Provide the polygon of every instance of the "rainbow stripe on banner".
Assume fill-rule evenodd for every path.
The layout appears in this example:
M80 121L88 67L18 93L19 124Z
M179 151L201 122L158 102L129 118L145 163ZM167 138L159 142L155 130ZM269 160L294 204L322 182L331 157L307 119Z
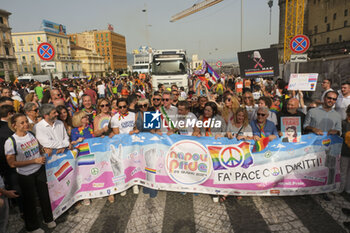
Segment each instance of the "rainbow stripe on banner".
M156 169L153 169L145 167L145 171L151 173L156 174Z
M253 148L253 152L259 152L265 149L267 146L269 142L269 138L268 137L264 137L257 141L256 142Z
M89 145L88 143L82 143L84 144L80 144L79 146L75 147L79 150L78 157L81 156L90 154L90 150Z
M264 75L274 75L274 70L263 70L259 71L249 71L245 72L245 76L249 76Z
M66 162L58 171L54 173L55 176L59 182L67 176L73 169L70 164L69 162Z
M95 158L94 154L89 154L87 155L79 156L78 159L78 166L90 165L94 165L95 163Z
M220 167L223 168L220 162L219 156L220 150L221 152L222 147L214 146L208 146L208 149L212 158L213 165L213 169L216 170L218 170Z
M251 165L253 164L253 160L250 150L250 143L248 142L244 142L238 145L238 147L240 147L242 149L244 157L244 159L243 163L241 167L246 168L247 168Z

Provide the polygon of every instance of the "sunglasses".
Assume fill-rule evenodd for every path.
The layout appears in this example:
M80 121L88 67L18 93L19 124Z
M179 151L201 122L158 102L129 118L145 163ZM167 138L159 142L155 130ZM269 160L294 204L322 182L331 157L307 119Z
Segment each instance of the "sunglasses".
M337 101L337 98L327 97L327 99L335 101Z
M227 99L224 100L230 102L231 102L231 98L227 98Z
M141 95L137 95L137 98L141 98Z
M257 112L257 116L266 116L266 114L258 113Z
M118 108L123 109L123 108L127 108L127 105L122 105L124 106L118 106Z
M101 104L100 107L104 108L102 107L109 107L110 105L109 104L105 104L105 105Z
M31 110L37 112L40 110L37 108L35 109Z
M139 106L142 108L144 108L148 107L148 104L140 104Z
M243 99L253 99L253 97L243 97Z
M153 98L153 101L160 101L162 99L158 98Z
M162 100L167 102L167 101L171 100L167 98L163 98Z

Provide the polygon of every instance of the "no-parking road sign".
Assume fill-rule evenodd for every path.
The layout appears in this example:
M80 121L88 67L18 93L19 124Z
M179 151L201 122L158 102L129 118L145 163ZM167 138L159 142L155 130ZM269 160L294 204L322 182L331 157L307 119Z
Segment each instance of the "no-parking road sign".
M310 45L310 41L308 37L304 35L298 35L294 37L293 37L290 43L290 47L292 51L292 52L297 53L303 53L307 51Z
M43 60L48 61L52 59L53 59L54 55L55 55L55 51L52 45L46 42L42 43L38 46L37 51L38 56Z

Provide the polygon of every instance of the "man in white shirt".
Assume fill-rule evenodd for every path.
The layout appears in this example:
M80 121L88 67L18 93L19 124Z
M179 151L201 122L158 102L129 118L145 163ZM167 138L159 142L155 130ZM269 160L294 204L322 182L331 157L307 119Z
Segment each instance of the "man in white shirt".
M347 108L350 103L350 80L349 80L341 84L341 90L338 97L337 101L335 105L335 110L341 115L341 119L344 120L345 120L347 116L346 111Z
M196 127L197 117L191 112L190 111L190 107L188 102L186 101L179 101L178 104L178 121L176 127L178 128L180 135L197 136L201 136L200 131L201 130Z
M171 93L167 91L164 91L162 95L162 106L160 107L161 117L161 132L171 134L175 132L175 127L173 123L177 121L177 119L178 109L174 106L172 104L173 97Z
M111 120L111 127L113 131L110 136L111 137L117 134L128 134L133 131L135 123L135 113L128 111L128 107L127 100L125 99L120 99L118 102L118 106L119 112L112 117Z
M319 104L323 104L324 98L327 92L332 91L334 90L331 87L332 83L331 79L324 79L321 84L321 86L324 90L324 92L322 94L321 99L316 101L318 105Z
M99 98L105 98L105 90L106 88L103 82L100 82L98 86L97 86Z
M58 114L55 107L51 104L43 104L40 109L40 113L44 118L34 126L34 131L39 142L43 146L44 152L48 154L49 156L52 155L52 150L55 149L57 150L56 154L63 153L66 148L70 147L69 139L63 122L57 119Z

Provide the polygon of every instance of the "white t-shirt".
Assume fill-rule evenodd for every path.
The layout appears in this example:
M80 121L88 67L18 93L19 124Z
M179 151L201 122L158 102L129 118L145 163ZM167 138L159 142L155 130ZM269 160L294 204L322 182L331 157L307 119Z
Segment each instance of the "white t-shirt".
M133 130L135 123L135 113L131 112L125 117L120 117L120 115L119 111L118 113L114 115L111 119L111 128L119 128L120 134L127 134L131 131ZM120 118L120 121L119 119Z
M194 128L190 126L194 125L193 124L193 122L196 126L197 118L192 112L189 112L186 116L178 115L177 119L178 117L177 127L179 130L180 135L186 135L190 136L193 134ZM182 126L183 124L183 127L179 127Z
M345 120L347 116L346 112L348 105L349 107L350 101L350 95L346 97L343 96L342 93L340 93L337 100L335 104L335 109L341 116L342 120Z
M38 141L31 133L27 133L25 136L21 137L15 134L12 135L16 141L17 153L16 157L16 161L23 161L32 160L41 157L41 155L39 149L39 145ZM17 168L17 172L22 175L29 175L34 173L39 170L42 165L40 164L31 164L26 166L20 167ZM10 138L6 140L4 150L5 148L5 154L8 155L14 155L15 153L14 146L13 142L11 138Z
M97 86L98 92L98 94L105 94L105 89L106 89L105 85L101 84Z

